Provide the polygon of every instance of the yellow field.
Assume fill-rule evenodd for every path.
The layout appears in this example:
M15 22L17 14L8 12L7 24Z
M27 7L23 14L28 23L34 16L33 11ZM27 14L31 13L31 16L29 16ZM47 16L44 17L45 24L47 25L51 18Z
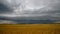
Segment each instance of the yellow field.
M0 25L0 34L60 34L60 24L16 24L12 25L14 24L8 25L4 24L6 25Z

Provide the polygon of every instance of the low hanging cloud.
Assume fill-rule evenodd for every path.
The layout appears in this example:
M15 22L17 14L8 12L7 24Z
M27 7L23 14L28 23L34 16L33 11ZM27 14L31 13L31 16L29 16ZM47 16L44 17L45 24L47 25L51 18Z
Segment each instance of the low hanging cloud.
M60 20L59 16L60 18L60 0L0 0L0 16L8 17L9 19L12 18L12 20L20 20L24 19L31 20L29 19L36 20L49 20L47 19L54 20Z

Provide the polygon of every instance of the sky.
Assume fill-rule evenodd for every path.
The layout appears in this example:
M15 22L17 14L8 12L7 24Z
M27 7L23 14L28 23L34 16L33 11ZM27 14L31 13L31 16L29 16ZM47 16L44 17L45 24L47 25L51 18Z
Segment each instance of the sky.
M47 19L52 20L60 20L60 0L0 0L0 16L5 18L5 17L9 17L8 18L9 19L15 20L16 18L16 20L18 19L22 20L20 19L24 19L31 20L29 19L36 20L49 20ZM22 18L23 17L25 18ZM7 19L7 18L6 18L6 19Z

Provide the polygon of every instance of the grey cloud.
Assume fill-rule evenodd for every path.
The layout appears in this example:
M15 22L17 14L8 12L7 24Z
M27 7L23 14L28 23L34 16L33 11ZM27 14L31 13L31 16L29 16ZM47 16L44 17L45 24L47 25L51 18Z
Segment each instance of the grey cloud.
M18 1L16 0L14 1L11 0L11 3L9 3L8 1L3 1L3 2L1 2L2 4L0 4L0 7L1 7L1 5L3 6L2 9L0 9L0 13L10 12L9 13L12 12L12 14L15 14L16 15L17 12L17 15L23 15L23 16L8 17L8 19L6 18L8 20L10 19L10 20L16 21L16 20L60 20L60 1L59 0L25 0L25 1L18 0ZM8 2L8 3L5 4L4 2ZM18 1L20 1L19 3ZM6 15L5 17L7 17ZM24 15L27 15L27 16ZM19 5L19 4L21 4ZM15 11L15 10L17 10ZM17 1L17 2L16 2ZM26 1L27 1L27 2ZM7 6L8 6L8 7ZM14 13L15 12L15 13ZM2 15L3 16L3 15ZM12 16L12 15L11 15ZM38 15L38 16L37 16ZM28 16L28 17L27 16Z
M13 7L12 9L10 2L9 4L8 0L0 0L0 14L12 13L13 11Z
M3 13L7 13L12 12L12 9L3 4L0 3L0 14Z

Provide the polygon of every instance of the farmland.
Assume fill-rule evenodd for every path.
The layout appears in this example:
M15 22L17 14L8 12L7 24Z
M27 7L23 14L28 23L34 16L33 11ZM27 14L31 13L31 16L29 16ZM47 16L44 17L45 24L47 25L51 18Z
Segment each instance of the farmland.
M0 34L60 34L60 24L1 24L0 27Z

